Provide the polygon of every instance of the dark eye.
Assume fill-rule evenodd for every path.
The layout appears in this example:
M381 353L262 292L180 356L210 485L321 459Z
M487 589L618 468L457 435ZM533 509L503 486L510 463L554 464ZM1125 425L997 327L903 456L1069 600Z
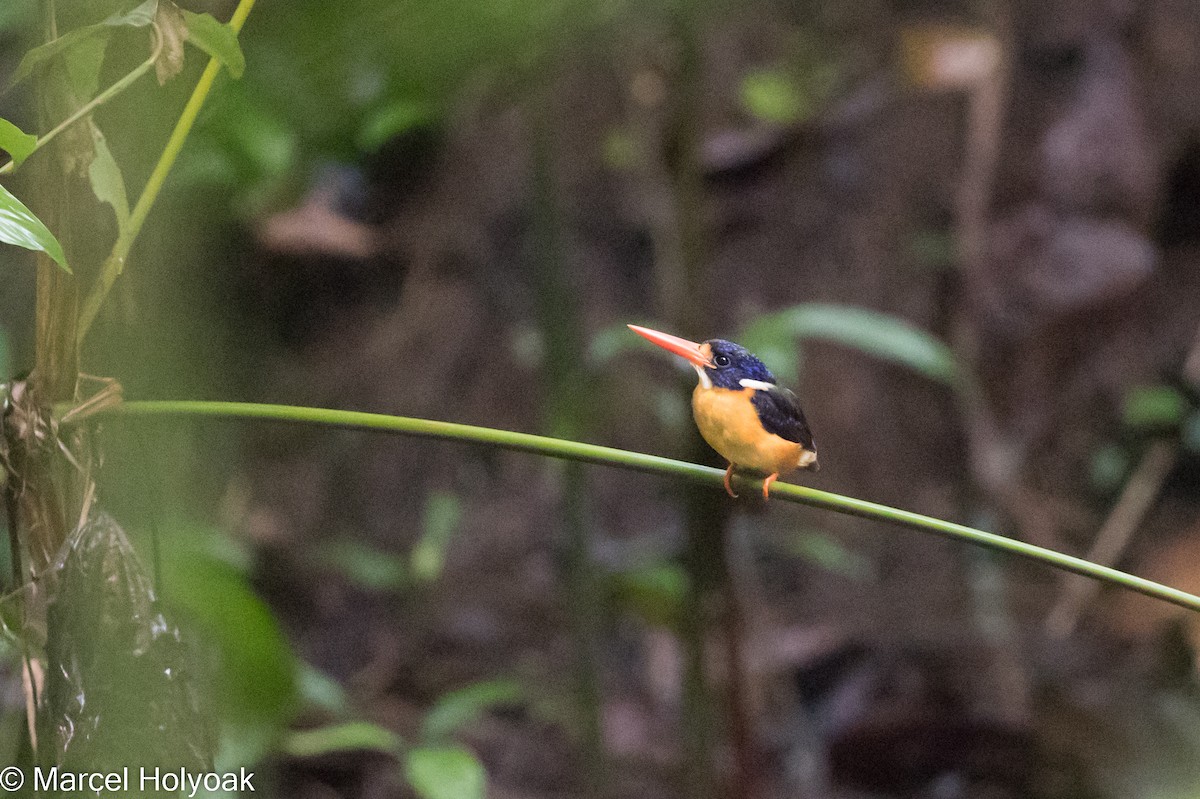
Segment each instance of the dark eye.
M717 354L713 359L714 364L718 367L726 367L731 364L731 360L729 356L721 354Z

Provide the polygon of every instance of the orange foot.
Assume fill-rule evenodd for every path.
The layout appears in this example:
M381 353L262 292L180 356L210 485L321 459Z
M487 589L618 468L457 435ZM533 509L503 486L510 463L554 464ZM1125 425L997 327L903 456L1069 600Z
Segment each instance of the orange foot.
M779 477L779 473L774 473L765 478L762 488L762 492L764 500L769 500L769 489L773 482Z
M737 498L739 495L732 490L731 479L735 465L735 464L731 462L725 471L724 482L725 489L730 497Z

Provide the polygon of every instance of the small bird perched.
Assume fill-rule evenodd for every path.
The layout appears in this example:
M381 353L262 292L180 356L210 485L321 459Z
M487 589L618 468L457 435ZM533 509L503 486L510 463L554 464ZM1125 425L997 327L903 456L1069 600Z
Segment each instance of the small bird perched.
M764 500L768 498L770 485L780 476L801 468L815 471L819 468L815 443L795 393L776 384L775 377L759 359L741 346L719 338L698 343L643 327L628 325L630 329L657 345L688 360L700 376L692 400L693 415L702 437L729 462L723 482L729 496L737 497L730 483L735 468L744 467L767 474L762 489Z

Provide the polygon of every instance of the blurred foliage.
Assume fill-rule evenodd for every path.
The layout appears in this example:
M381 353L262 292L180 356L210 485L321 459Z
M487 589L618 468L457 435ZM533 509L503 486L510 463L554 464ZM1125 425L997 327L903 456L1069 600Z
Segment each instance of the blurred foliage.
M486 776L480 763L470 752L459 747L422 747L408 751L404 770L409 782L423 799L484 799L486 791Z
M26 29L34 17L35 5L34 0L8 0L0 5L0 33L6 33L11 31L18 32Z
M797 379L802 353L795 343L810 340L822 340L840 344L903 366L936 381L953 386L960 377L955 357L948 346L930 334L897 317L856 306L810 303L759 316L742 331L739 342L755 353L787 383Z
M105 49L116 29L123 27L147 27L154 21L159 0L147 0L126 13L114 13L99 22L72 28L54 39L27 52L11 78L13 84L23 81L54 59L62 59L66 65L66 71L80 99L90 98L96 91Z
M457 496L447 492L435 491L430 493L427 499L423 519L423 531L411 554L411 570L416 579L427 582L435 580L441 575L452 535L458 527L461 515L461 503Z
M518 682L508 679L495 679L476 683L441 696L426 715L422 727L422 739L430 743L444 743L455 733L476 720L486 711L496 707L518 704L524 697L523 689Z
M1171 386L1163 385L1146 385L1133 388L1127 394L1124 401L1123 422L1129 428L1145 430L1164 430L1177 429L1183 422L1188 410L1188 401L1181 391Z
M322 544L314 550L315 559L323 566L330 569L346 578L349 582L360 588L371 591L399 591L411 585L411 576L408 562L402 556L378 549L349 538L342 537Z
M398 591L412 588L421 582L432 582L440 578L454 533L459 527L462 503L456 495L448 492L433 491L427 498L420 536L407 557L384 551L353 539L342 537L324 543L315 550L316 559L324 565L334 569L360 588L377 591Z
M611 597L617 608L638 618L647 624L678 631L688 595L688 575L678 563L656 560L614 573L608 579Z
M300 697L306 707L318 709L334 716L344 716L348 711L350 701L347 692L339 682L304 661L298 661L295 668L297 690Z
M446 695L439 699L426 715L419 744L411 747L396 733L369 721L353 720L290 733L281 746L282 751L294 757L316 757L338 752L357 751L374 751L393 757L401 764L400 775L423 799L449 799L453 797L484 797L486 785L486 775L482 765L471 751L449 742L451 735L480 716L487 708L517 703L524 694L517 683L509 680L494 680L477 683Z
M841 543L831 536L820 532L797 530L788 530L785 534L771 540L775 547L783 553L798 558L827 571L854 580L872 580L878 576L878 570L873 562L868 558Z
M247 213L282 192L296 191L314 166L326 162L356 162L396 136L418 128L437 128L454 104L466 98L509 93L543 77L545 64L564 48L582 43L587 35L617 16L626 4L621 0L592 3L576 0L447 0L434 4L405 0L355 0L335 5L309 0L280 6L264 5L243 36L243 47L253 55L245 81L222 88L181 162L181 174L190 185L219 185L236 192Z
M297 709L296 674L292 652L271 612L248 584L248 558L224 535L211 527L176 519L161 524L162 579L164 600L179 613L204 643L221 727L221 739L217 762L223 768L253 764L277 742Z
M1130 457L1125 448L1115 443L1107 443L1098 448L1092 455L1089 467L1089 480L1091 485L1095 490L1105 493L1115 491L1123 485L1131 466Z
M782 383L796 383L803 369L803 342L821 340L852 348L877 358L898 364L938 382L954 387L962 376L954 355L949 346L933 335L896 316L852 305L804 303L780 311L758 315L734 339L758 356ZM623 323L600 331L593 339L588 357L596 367L601 367L618 357L642 347ZM653 322L645 322L647 327L665 329Z
M752 114L765 121L784 124L804 120L813 114L813 108L811 102L797 83L787 75L779 71L771 70L761 70L746 75L743 79L741 89L742 103Z
M374 724L361 721L351 721L346 723L290 733L282 747L283 751L295 757L310 757L343 751L374 751L395 755L403 750L403 740L393 732Z

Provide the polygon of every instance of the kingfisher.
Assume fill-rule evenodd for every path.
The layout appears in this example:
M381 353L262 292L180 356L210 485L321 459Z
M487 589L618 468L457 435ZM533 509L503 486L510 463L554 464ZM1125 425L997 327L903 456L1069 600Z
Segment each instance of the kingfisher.
M764 363L742 346L722 339L711 339L698 343L669 334L629 324L631 330L659 346L686 359L697 370L698 382L692 397L693 416L701 434L708 444L729 462L723 484L729 496L737 498L730 482L735 469L746 468L766 475L762 488L763 498L768 500L770 487L779 476L799 469L818 470L816 445L795 393L779 385Z

